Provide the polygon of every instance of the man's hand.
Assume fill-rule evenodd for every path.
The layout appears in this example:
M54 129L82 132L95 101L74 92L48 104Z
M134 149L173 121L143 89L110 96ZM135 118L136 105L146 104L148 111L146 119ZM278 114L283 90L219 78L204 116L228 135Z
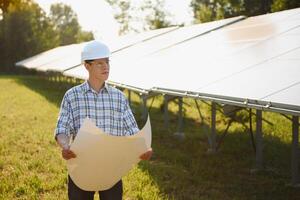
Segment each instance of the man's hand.
M153 153L153 152L152 148L151 148L146 151L148 152L146 152L140 156L140 159L145 160L149 160L151 157Z
M63 148L62 151L62 157L66 160L68 160L72 158L76 158L76 154L68 148Z
M74 152L70 150L70 148L69 144L70 138L65 134L60 134L56 136L56 140L59 145L62 149L62 157L66 160L68 160L72 158L76 158L76 156Z

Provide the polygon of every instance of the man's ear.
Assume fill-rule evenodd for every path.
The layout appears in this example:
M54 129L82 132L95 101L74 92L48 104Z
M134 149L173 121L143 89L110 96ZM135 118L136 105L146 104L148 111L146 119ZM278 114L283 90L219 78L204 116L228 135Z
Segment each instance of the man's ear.
M87 71L88 69L89 71L89 64L85 62L84 61L84 65Z

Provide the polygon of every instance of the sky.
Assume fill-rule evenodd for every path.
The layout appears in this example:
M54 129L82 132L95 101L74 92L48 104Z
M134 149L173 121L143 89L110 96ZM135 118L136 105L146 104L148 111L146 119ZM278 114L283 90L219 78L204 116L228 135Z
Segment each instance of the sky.
M60 2L71 6L77 15L79 23L83 30L89 31L93 32L96 39L110 40L118 36L118 32L119 26L113 16L113 11L109 4L104 0L48 0L33 0L36 2L49 14L51 4ZM192 19L192 14L189 8L190 0L166 0L165 8L172 16L172 21L176 24L180 24L184 23L186 24L190 24Z

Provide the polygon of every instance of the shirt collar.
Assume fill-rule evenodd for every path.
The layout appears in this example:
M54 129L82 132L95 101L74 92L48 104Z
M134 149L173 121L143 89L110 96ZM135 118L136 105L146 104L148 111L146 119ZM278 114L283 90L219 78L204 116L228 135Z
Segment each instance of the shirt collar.
M83 89L84 93L87 93L88 91L97 93L90 85L88 82L89 81L85 81L82 85L82 91ZM104 83L104 87L99 91L102 92L100 91L105 90L107 92L109 92L109 86L105 81Z

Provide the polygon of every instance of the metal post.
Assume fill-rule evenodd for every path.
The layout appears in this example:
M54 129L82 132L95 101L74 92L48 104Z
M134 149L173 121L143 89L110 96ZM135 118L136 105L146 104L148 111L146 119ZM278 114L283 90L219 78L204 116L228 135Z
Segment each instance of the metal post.
M179 138L182 139L184 139L183 126L183 116L182 111L183 101L182 97L179 97L178 100L179 100L178 105L178 126L177 131L174 135Z
M200 109L200 107L197 101L197 99L194 100L198 111L199 117L200 115L200 121L201 119L200 123L204 123L204 119Z
M262 110L257 110L256 113L256 169L254 170L263 170L263 152L262 129Z
M148 111L147 110L147 96L143 94L141 95L142 103L142 120L145 121L146 121Z
M292 145L291 160L291 164L292 182L292 186L296 186L299 185L300 181L299 183L299 146L299 117L297 116L293 116L292 121L292 129L293 133L292 134Z
M131 92L132 91L128 90L128 101L130 107L131 105Z
M167 130L169 126L169 122L168 107L168 96L166 95L164 95L164 126Z
M217 103L213 102L211 104L211 130L210 141L209 139L210 143L210 149L207 151L210 153L215 153L216 151L216 104Z
M179 111L178 126L178 131L179 133L183 133L183 117L182 110L183 100L181 96L179 99L178 105L179 107Z

